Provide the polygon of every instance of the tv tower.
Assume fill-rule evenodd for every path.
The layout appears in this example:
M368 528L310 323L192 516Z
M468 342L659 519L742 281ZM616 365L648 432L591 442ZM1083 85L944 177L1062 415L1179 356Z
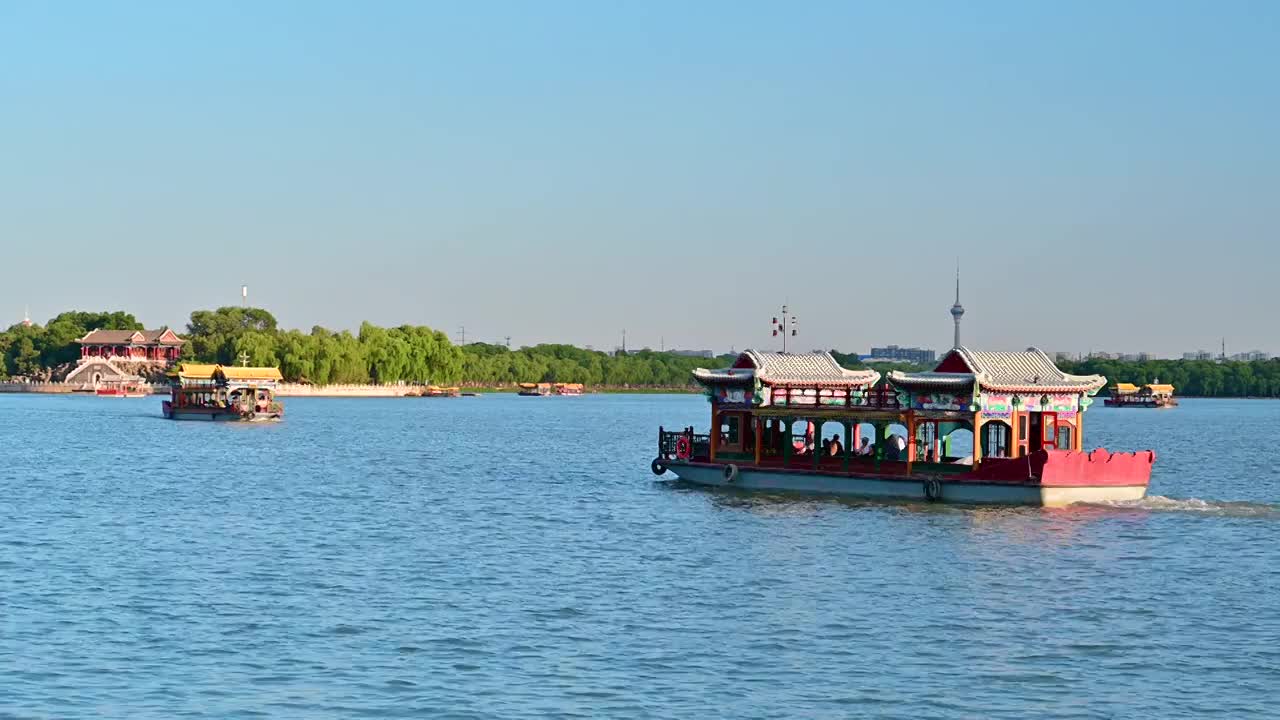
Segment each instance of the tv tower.
M960 300L960 274L959 263L957 259L955 288L956 292L954 305L951 307L950 312L953 318L954 324L953 348L959 348L961 345L961 320L965 312Z

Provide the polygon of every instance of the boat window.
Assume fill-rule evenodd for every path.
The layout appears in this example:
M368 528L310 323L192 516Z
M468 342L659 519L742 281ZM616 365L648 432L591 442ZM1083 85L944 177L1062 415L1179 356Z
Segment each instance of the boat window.
M1030 418L1029 414L1023 414L1020 419L1019 428L1020 441L1026 441L1028 438L1028 427Z
M1072 449L1072 429L1069 425L1059 424L1057 428L1056 447L1059 449L1068 450Z
M1011 433L1011 428L1001 421L989 421L983 426L982 435L982 442L983 456L990 458L1009 458L1009 441Z
M741 417L735 414L723 416L721 427L722 440L727 444L736 445L740 443L740 427Z

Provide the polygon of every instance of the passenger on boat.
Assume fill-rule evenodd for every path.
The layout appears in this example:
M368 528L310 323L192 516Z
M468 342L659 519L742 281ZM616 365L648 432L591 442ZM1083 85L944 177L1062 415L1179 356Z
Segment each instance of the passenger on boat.
M902 459L902 455L906 448L906 440L900 435L895 433L890 436L886 454L886 459L893 461L898 461Z
M868 456L872 455L873 451L869 438L863 437L861 440L861 444L857 451L857 455L862 456Z
M843 447L838 435L838 434L832 437L827 446L827 454L832 457L838 457L843 454Z

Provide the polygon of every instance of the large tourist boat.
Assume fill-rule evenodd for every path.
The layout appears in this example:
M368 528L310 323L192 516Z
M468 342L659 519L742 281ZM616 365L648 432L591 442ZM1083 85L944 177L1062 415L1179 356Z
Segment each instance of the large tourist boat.
M555 383L554 388L556 395L563 396L578 396L583 394L584 390L584 385L579 383Z
M247 367L183 363L170 372L171 398L161 403L165 418L177 420L221 421L238 422L277 422L283 419L284 407L275 397L276 386L282 379L280 371L273 367Z
M1159 408L1168 408L1177 406L1178 402L1174 396L1174 386L1169 384L1160 384L1158 377L1154 382L1139 386L1128 383L1117 383L1108 389L1109 396L1104 399L1105 406L1116 407Z
M1138 500L1146 494L1155 455L1152 451L1125 453L1083 449L1084 414L1106 381L1103 377L1064 374L1042 351L984 352L957 346L930 372L880 372L843 369L829 353L793 354L747 350L727 369L693 371L711 402L711 433L658 429L658 453L650 468L659 476L669 471L686 481L709 486L952 502L1063 506L1071 503Z

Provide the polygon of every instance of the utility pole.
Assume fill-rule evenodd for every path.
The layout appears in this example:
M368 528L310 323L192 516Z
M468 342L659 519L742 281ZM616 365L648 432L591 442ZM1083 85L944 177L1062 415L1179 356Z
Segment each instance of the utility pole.
M509 350L511 346L511 337L509 336L505 336L504 340L506 348Z
M624 328L621 332L622 337L621 342L621 354L625 356L627 354L626 345L626 329Z
M789 333L791 337L795 337L797 333L796 328L797 318L789 313L788 305L784 304L781 308L781 314L780 319L776 315L772 321L772 333L774 337L781 335L782 339L782 352L787 353L787 338Z
M459 345L465 345L466 343L465 325L459 325Z

